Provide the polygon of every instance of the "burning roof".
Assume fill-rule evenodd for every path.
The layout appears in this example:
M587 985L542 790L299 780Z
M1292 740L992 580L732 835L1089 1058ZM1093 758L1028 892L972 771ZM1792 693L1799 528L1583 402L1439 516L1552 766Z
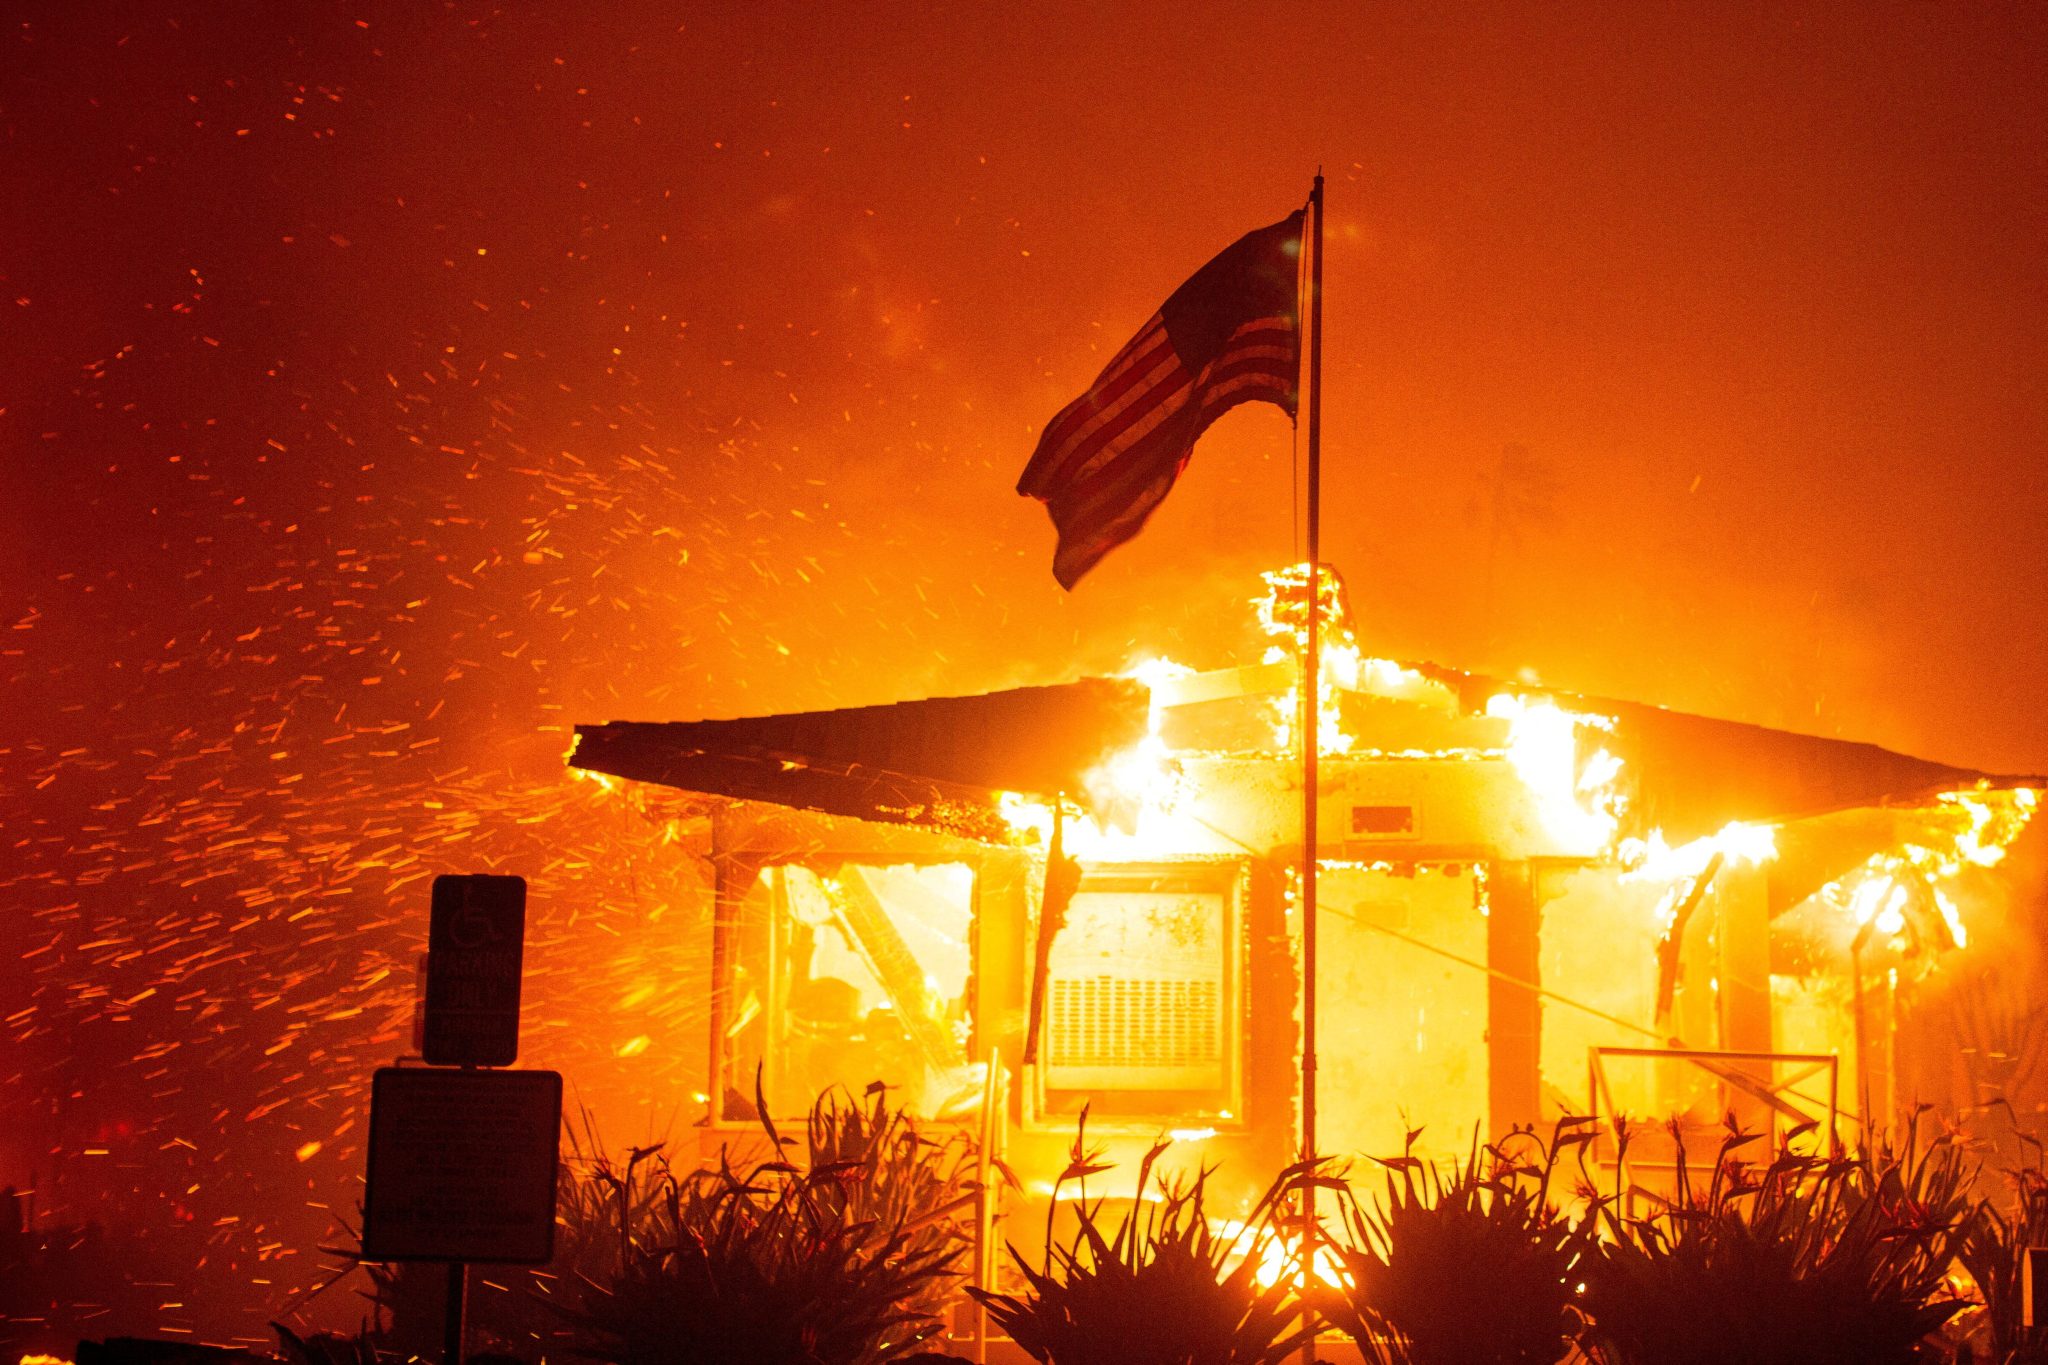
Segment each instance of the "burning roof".
M660 723L617 722L577 727L572 767L701 793L970 833L991 831L997 793L1080 794L1090 769L1147 735L1148 688L1131 680L1094 678L1068 684L765 717ZM2040 779L1989 773L1932 762L1866 744L1815 737L1622 702L1525 687L1423 663L1403 668L1452 690L1468 714L1484 714L1492 697L1545 698L1566 712L1612 718L1608 742L1632 776L1628 823L1680 843L1736 824L1772 824L1853 809L1923 804L1943 793L1976 787L2013 788L2043 785ZM1403 749L1403 757L1430 757L1430 752Z
M1502 693L1549 698L1566 711L1612 719L1610 743L1633 776L1629 824L1641 833L1660 828L1673 844L1709 835L1732 823L1773 824L1859 808L1924 804L1943 793L1977 787L2006 789L2043 786L2042 778L1988 773L1916 758L1867 743L1830 739L1668 710L1660 707L1533 688L1428 664L1411 667L1453 689L1466 709L1481 710Z

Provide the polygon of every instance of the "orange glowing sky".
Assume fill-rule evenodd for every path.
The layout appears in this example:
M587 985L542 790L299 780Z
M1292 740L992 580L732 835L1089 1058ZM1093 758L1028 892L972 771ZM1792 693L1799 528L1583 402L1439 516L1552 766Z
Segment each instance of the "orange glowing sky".
M1791 727L1871 738L1957 762L2021 769L2048 764L2032 650L2043 624L2044 210L2043 20L2023 11L1714 6L1564 16L1537 6L1448 20L1397 7L1134 6L896 7L881 16L813 7L614 5L576 16L527 8L324 5L286 17L255 8L127 4L21 21L7 103L9 286L6 527L12 579L45 598L53 570L123 562L102 536L49 532L96 500L123 539L141 531L180 440L225 456L279 437L284 465L341 459L327 416L377 465L372 491L477 491L470 465L543 467L564 448L604 468L650 445L665 472L611 511L621 577L673 596L678 616L727 603L743 629L672 624L697 657L608 675L626 712L756 709L988 684L1112 661L1135 640L1199 652L1187 629L1214 611L1213 573L1235 580L1290 551L1286 424L1261 410L1217 431L1151 531L1068 600L1045 577L1049 531L1009 487L1040 424L1189 270L1236 233L1292 206L1318 162L1331 174L1328 540L1381 647ZM372 386L448 358L429 422L407 423ZM1517 497L1495 546L1490 491L1510 445L1555 488Z
M2022 6L1423 6L428 4L407 0L120 0L15 6L0 38L0 747L0 887L25 929L1 965L3 1092L49 1116L48 1130L0 1138L0 1176L124 1130L150 1135L132 1180L96 1198L156 1200L165 1138L257 1131L205 1218L245 1210L258 1187L341 1206L361 1153L336 1128L388 1037L320 1002L409 962L427 874L483 861L537 878L542 933L567 944L598 917L641 944L661 885L611 817L563 793L559 762L571 722L772 712L1060 679L1164 651L1203 665L1247 658L1256 572L1292 555L1289 424L1263 408L1221 422L1152 526L1067 596L1050 578L1051 527L1011 489L1039 428L1186 275L1232 238L1295 207L1319 163L1330 177L1324 554L1344 570L1365 647L2014 772L2046 771L2048 473L2048 12ZM110 1012L247 911L246 984L221 973L230 1041L147 1055L189 1023L174 991ZM606 1015L647 973L625 960L559 974L538 1007L557 1021ZM222 1121L186 1065L248 1087ZM347 926L314 942L291 916L310 895ZM305 1121L263 1104L325 1086L331 1108ZM689 1083L657 1020L645 1064ZM269 1056L292 1008L313 1045Z

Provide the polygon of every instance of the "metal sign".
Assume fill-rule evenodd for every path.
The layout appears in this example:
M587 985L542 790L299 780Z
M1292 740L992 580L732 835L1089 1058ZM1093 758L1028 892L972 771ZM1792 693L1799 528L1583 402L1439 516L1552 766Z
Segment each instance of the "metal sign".
M526 886L521 876L441 875L433 883L422 1048L425 1060L436 1065L509 1066L517 1057Z
M562 1085L560 1073L549 1071L472 1071L412 1067L378 1069L373 1084L361 1259L368 1261L447 1261L540 1264L552 1259Z

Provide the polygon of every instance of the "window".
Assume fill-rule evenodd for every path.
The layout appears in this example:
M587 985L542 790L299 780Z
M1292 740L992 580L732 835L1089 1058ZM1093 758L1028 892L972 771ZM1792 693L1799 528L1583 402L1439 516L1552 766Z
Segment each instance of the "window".
M1189 863L1093 867L1086 871L1049 956L1039 1089L1045 1113L1066 1115L1088 1101L1099 1116L1222 1116L1240 1111L1242 934L1239 868L1235 863Z
M895 1100L916 1114L933 1114L980 1095L970 1065L974 873L964 864L880 866L848 862L830 866L787 864L764 867L742 903L732 977L727 1042L728 1076L741 1093L726 1093L724 1117L748 1118L754 1107L751 1085L758 1065L771 1111L778 1117L802 1115L822 1091L840 1085L859 1097L876 1080L892 1086Z

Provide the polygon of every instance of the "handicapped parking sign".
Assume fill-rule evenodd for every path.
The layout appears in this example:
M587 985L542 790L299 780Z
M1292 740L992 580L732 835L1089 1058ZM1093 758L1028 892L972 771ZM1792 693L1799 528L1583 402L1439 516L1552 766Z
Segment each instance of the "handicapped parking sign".
M480 874L438 876L433 883L427 965L422 1051L426 1062L437 1065L510 1066L517 1058L526 888L523 877Z

